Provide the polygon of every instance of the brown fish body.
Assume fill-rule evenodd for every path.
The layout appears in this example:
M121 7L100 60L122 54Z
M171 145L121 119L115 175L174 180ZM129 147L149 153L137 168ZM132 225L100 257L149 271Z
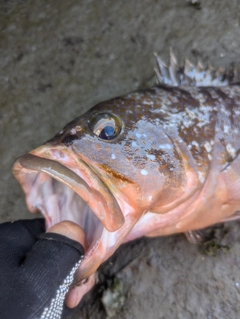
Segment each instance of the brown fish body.
M100 103L85 114L70 123L50 141L30 153L17 159L13 167L13 172L24 190L28 207L31 212L41 211L46 218L48 227L62 220L72 220L83 228L87 238L85 258L76 275L76 280L81 280L93 275L99 265L113 253L121 243L131 240L140 236L158 236L190 231L206 227L235 217L240 207L240 164L239 160L240 138L240 90L238 85L231 85L215 87L193 86L186 82L192 73L186 69L180 86L177 86L178 76L173 62L168 71L173 75L164 77L163 84L144 91L134 92L123 97ZM94 281L90 280L82 290L82 294L92 287ZM193 80L199 81L199 74L206 76L207 71L197 72ZM215 84L228 84L215 77ZM165 73L164 67L158 60L160 72Z

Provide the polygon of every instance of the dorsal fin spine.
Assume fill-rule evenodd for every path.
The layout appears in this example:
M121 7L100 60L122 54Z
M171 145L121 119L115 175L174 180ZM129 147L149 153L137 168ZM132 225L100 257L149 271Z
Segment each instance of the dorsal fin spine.
M171 48L170 47L169 58L169 65L165 64L164 62L157 53L154 53L156 60L157 64L157 68L155 70L157 81L161 84L172 86L214 86L218 87L230 85L235 83L240 82L240 69L235 68L226 70L225 68L221 67L215 69L209 64L205 67L201 61L198 61L196 66L186 59L183 67L179 66L176 58Z

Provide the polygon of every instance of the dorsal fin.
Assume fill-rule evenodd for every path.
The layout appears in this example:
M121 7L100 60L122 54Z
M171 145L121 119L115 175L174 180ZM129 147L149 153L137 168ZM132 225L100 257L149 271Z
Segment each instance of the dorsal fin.
M155 53L157 63L157 67L155 70L157 78L158 83L167 85L172 86L213 86L218 87L225 86L233 84L240 82L240 69L234 68L225 69L220 67L216 69L209 65L208 66L204 66L201 61L198 61L196 66L191 63L188 59L186 59L183 67L179 66L176 58L171 49L170 48L169 61L169 65L166 65L159 56Z

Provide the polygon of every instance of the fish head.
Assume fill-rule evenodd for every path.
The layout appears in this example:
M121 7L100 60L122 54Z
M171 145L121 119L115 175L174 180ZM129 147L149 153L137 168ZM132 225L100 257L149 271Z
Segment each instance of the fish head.
M13 172L25 193L28 209L32 212L40 211L45 216L47 229L62 220L70 220L81 226L85 232L86 242L85 246L86 254L76 275L76 282L83 281L92 276L101 263L112 255L126 237L143 214L151 209L159 198L166 182L166 177L163 173L164 168L159 167L159 162L154 154L155 150L154 145L160 129L143 112L144 105L140 105L131 97L129 98L119 98L98 104L89 111L68 124L53 138L41 146L27 154L19 157L13 165ZM92 286L91 280L88 287ZM84 287L83 291L89 290Z

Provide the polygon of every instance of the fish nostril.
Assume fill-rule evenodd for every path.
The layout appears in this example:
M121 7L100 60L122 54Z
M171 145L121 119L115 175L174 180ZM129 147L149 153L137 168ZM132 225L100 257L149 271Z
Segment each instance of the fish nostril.
M75 134L69 134L65 136L64 137L61 142L65 144L67 146L71 145L73 141L78 139L78 136Z

